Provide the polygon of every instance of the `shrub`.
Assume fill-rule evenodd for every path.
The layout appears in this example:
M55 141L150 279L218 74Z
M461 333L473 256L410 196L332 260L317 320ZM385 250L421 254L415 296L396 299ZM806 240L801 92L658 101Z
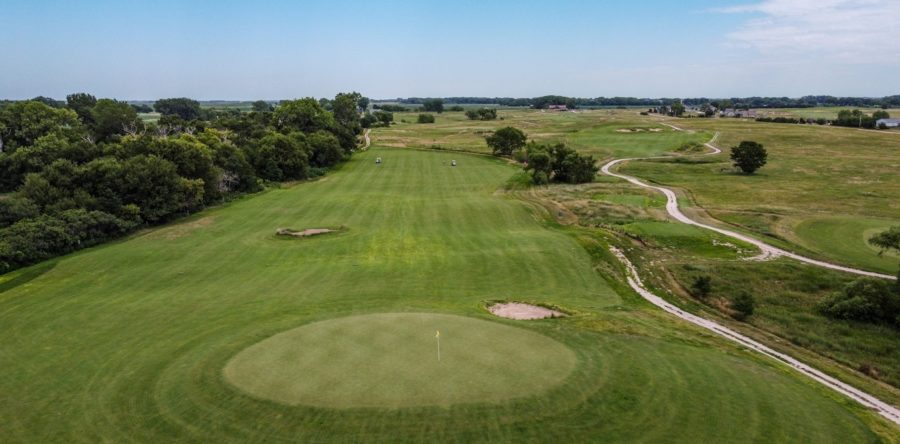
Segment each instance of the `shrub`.
M495 109L482 108L477 110L470 110L465 112L465 115L471 120L480 120L484 121L491 120L495 120L497 117L497 110Z
M736 319L742 321L744 320L753 314L756 304L755 299L751 294L746 291L742 291L734 297L731 303L731 307L735 312L733 316Z
M849 284L841 291L832 295L819 304L819 311L830 318L852 320L867 322L875 322L896 323L900 314L900 288L883 280L868 278L860 278Z
M702 276L697 276L694 281L691 287L691 294L695 296L695 297L704 298L711 292L711 277L707 275Z
M417 120L417 122L421 124L426 123L434 123L435 121L435 117L431 114L419 114Z

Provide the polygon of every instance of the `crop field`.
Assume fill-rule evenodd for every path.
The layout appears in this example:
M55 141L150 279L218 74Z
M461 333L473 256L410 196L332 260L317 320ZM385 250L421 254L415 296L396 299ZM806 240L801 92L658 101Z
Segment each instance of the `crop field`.
M486 156L381 147L382 138L398 144L395 128L372 133L377 145L321 180L270 191L197 214L189 219L0 277L0 352L5 372L0 381L0 417L4 441L270 442L275 441L521 441L810 442L873 442L898 439L898 433L876 415L777 364L672 319L626 290L607 258L603 241L580 229L558 226L538 204L500 191L517 168ZM569 317L534 321L504 320L488 314L484 304L499 299L546 304L566 311ZM610 203L659 210L655 197L613 186L591 192ZM304 239L276 237L277 228L301 228L340 227L337 232ZM668 231L657 222L634 227L649 235ZM659 150L688 136L662 133ZM609 155L628 149L610 142ZM613 141L630 133L596 135ZM678 231L675 240L695 235Z

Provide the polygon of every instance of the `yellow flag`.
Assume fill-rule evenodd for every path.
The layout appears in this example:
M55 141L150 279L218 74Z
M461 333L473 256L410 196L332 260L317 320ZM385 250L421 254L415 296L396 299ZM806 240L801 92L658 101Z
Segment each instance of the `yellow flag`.
M438 331L436 331L436 336L434 337L439 338L440 336L440 332Z

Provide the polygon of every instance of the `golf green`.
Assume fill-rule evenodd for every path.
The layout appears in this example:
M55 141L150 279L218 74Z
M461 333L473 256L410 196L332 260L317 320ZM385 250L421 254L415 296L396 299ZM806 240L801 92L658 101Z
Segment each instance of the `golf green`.
M337 408L362 407L403 407L501 401L540 393L560 383L571 373L576 363L575 354L561 343L535 332L498 323L461 316L425 313L388 313L345 317L312 323L278 334L253 345L237 354L224 368L225 379L252 396L285 404Z

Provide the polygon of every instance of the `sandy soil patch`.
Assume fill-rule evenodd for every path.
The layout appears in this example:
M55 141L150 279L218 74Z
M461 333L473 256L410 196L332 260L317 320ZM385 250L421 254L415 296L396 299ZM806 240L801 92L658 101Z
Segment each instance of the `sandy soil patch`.
M499 303L489 306L488 309L494 315L505 318L519 320L529 320L550 318L565 317L565 313L544 307L529 304L514 302Z
M280 236L305 237L309 237L322 234L334 232L339 230L335 230L326 228L310 228L299 231L286 228L280 228L276 230L276 234Z

